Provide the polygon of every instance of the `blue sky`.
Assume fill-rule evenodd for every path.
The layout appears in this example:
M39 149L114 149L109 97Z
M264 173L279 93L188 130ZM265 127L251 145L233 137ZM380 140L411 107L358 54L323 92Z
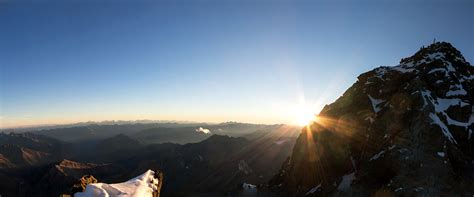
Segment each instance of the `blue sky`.
M0 127L8 127L41 124L66 123L83 121L153 119L202 121L212 122L235 121L262 123L292 123L300 113L317 113L324 105L333 101L355 82L358 75L381 65L396 65L402 57L409 56L422 46L430 44L434 38L451 42L470 61L474 61L474 11L474 1L339 1L125 1L112 1L3 1L0 5Z

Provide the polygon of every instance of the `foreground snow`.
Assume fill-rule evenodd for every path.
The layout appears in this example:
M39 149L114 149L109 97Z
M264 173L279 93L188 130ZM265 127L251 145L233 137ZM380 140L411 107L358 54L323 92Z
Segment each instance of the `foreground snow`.
M86 190L82 192L77 193L73 196L78 197L109 197L113 196L128 197L141 197L152 196L153 191L156 191L157 187L158 179L154 178L155 171L149 170L141 175L122 183L111 184L101 183L96 183L87 185Z

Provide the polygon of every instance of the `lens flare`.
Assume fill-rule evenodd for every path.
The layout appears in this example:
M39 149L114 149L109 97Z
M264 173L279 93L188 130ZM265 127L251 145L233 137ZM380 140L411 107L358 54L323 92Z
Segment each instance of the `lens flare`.
M304 114L298 117L297 118L295 122L297 124L301 126L304 126L309 124L315 120L315 115L313 114Z

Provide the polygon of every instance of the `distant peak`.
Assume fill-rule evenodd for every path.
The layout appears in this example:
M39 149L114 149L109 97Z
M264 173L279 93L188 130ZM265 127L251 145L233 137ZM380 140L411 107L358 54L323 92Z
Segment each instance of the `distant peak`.
M236 137L232 137L227 135L222 135L214 134L212 135L205 140L204 141L209 143L213 142L211 143L218 142L222 142L226 141L227 142L231 140L236 140L240 138Z
M71 160L65 159L64 159L57 164L60 166L66 166L73 165L77 165L80 163Z
M58 164L59 165L64 165L73 163L76 164L77 162L69 160L70 159L65 159L61 160Z
M57 164L58 167L65 168L74 168L78 169L81 168L83 169L88 168L92 168L97 166L97 164L87 163L81 163L74 161L66 159L64 159L58 163Z

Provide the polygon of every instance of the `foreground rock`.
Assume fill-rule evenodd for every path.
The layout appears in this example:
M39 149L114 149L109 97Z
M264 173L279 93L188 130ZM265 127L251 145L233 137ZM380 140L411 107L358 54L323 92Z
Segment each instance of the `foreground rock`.
M132 197L152 197L159 196L159 192L161 188L161 180L158 179L157 172L149 170L144 173L136 177L125 182L112 184L100 183L96 183L88 184L85 191L74 194L75 197L107 197L111 196Z

